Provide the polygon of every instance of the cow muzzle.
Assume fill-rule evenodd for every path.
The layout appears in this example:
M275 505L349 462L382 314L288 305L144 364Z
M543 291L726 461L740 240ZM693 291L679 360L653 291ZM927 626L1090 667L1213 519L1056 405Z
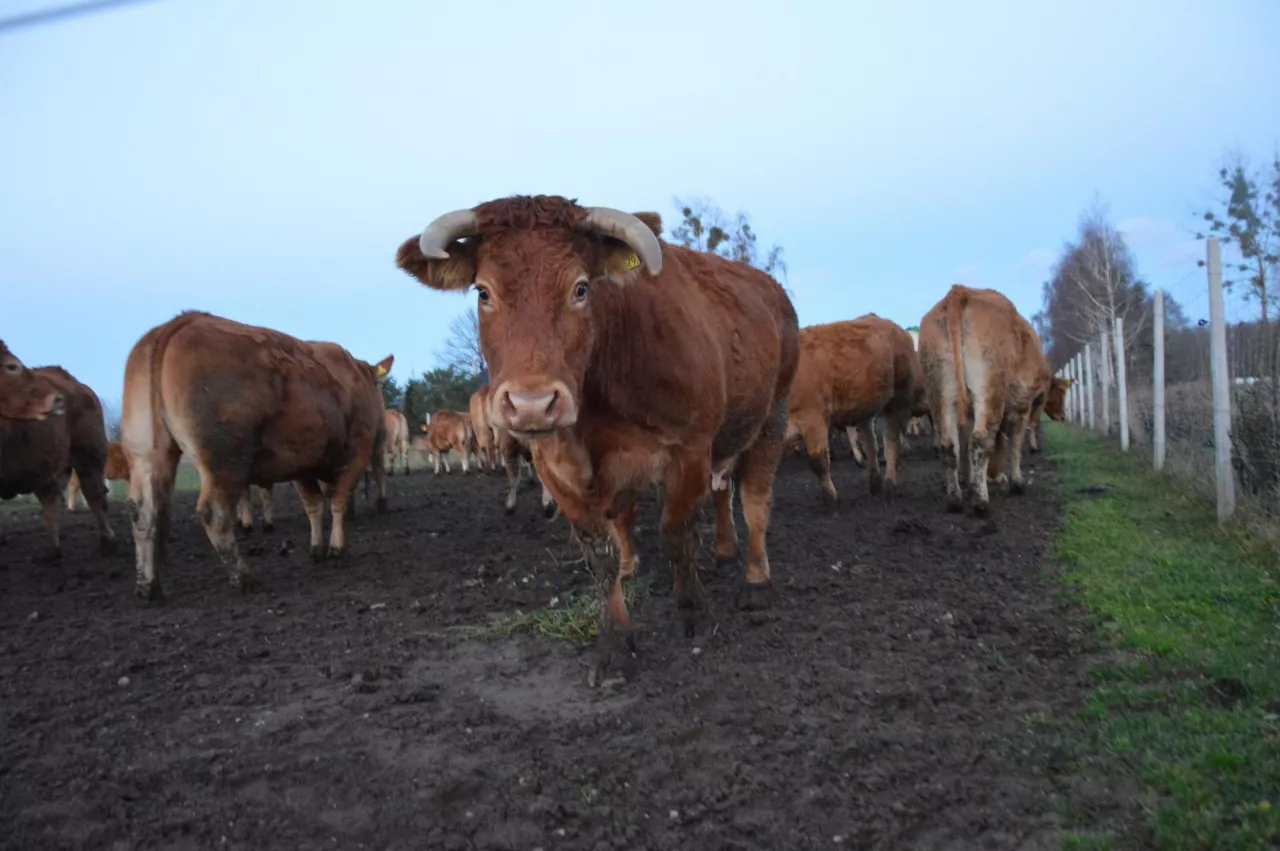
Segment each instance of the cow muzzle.
M504 382L493 395L492 415L497 425L522 438L529 438L548 434L573 425L577 418L577 408L573 397L567 386L560 381L541 385L520 385L510 382Z

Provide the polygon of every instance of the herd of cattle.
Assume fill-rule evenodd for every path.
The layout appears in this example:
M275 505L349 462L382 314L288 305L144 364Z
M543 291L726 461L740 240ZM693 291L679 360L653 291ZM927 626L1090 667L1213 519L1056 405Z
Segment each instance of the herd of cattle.
M771 276L749 265L662 241L659 215L590 207L556 196L516 196L441 215L398 248L396 266L434 290L477 291L480 336L491 380L472 397L469 411L438 411L412 440L403 414L385 409L381 390L394 356L371 366L335 343L310 341L201 312L185 312L143 334L126 360L120 444L108 444L99 397L60 367L28 368L0 342L0 499L31 492L42 502L52 558L58 555L58 515L64 494L73 507L78 489L95 517L104 551L116 544L105 510L106 479L128 479L139 597L159 600L176 466L184 453L200 474L198 517L238 589L257 584L236 540L235 523L252 528L251 487L262 488L268 527L271 485L291 481L309 517L312 556L338 556L346 547L343 520L358 481L373 474L378 511L386 507L386 477L398 457L406 473L411 445L449 468L448 451L508 473L507 511L513 510L521 467L530 465L543 485L543 507L563 513L603 582L599 647L604 667L631 643L622 586L638 564L632 534L638 494L656 485L664 495L661 526L664 557L672 563L677 608L690 620L704 607L692 533L696 511L710 493L716 510L716 560L733 560L739 550L731 499L738 491L748 532L739 602L748 607L761 604L772 580L766 542L774 474L787 447L802 441L828 499L838 499L830 474L829 430L847 429L855 454L865 456L872 493L895 488L901 436L928 420L945 465L947 509L962 510L961 466L975 515L989 512L988 479L1022 491L1021 445L1042 414L1061 420L1066 381L1054 377L1031 326L999 292L956 285L922 318L917 342L900 326L874 315L800 328L789 296ZM882 422L885 470L881 473L873 421ZM327 549L321 526L326 501L332 518Z

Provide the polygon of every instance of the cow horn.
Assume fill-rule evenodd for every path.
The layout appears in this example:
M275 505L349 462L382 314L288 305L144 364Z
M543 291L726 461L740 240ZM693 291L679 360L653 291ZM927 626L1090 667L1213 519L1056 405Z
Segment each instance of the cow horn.
M660 242L651 229L641 220L635 216L615 209L603 207L590 207L586 216L581 225L582 229L597 232L621 240L633 249L650 274L656 276L662 271L662 251Z
M478 225L475 213L469 209L462 209L441 215L429 224L419 238L419 248L423 256L429 259L444 260L448 259L447 247L456 240L478 234Z

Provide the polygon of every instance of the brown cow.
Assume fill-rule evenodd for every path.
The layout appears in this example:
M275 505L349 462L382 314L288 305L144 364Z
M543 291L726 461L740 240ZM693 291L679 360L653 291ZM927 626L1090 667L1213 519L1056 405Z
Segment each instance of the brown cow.
M121 439L131 468L130 493L137 565L136 593L147 600L163 598L157 568L164 561L173 483L179 456L189 455L202 479L197 513L213 546L230 570L231 585L246 591L259 586L236 543L233 519L248 487L292 480L311 522L311 557L323 558L322 514L325 501L320 482L332 484L332 527L327 555L340 557L346 545L342 521L356 483L372 462L379 487L378 510L385 510L385 476L381 449L386 436L380 387L394 360L390 355L375 368L332 343L301 340L271 329L247 325L203 312L185 312L146 333L131 350L126 367Z
M36 388L34 395L28 395L25 404L30 411L51 411L62 405L64 414L40 419L6 419L0 422L0 499L10 499L22 493L33 493L41 502L49 545L39 561L52 562L61 559L59 527L60 509L70 476L75 473L83 484L83 492L98 527L101 553L108 554L115 550L115 535L107 520L106 509L107 487L103 476L108 454L103 408L96 394L61 367L49 366L31 369L32 379L28 382L20 364L18 373L8 369L17 360L5 349L5 374L21 378L24 389Z
M1013 460L1011 491L1019 494L1025 486L1021 471L1021 450L1029 415L1041 394L1050 399L1064 383L1051 375L1035 330L1006 297L994 290L970 288L957 284L923 317L920 333L920 359L945 466L948 511L962 511L964 501L959 482L959 457L962 434L969 440L968 485L975 515L986 516L990 511L987 474L992 457L1001 433L1011 444Z
M129 479L129 471L127 459L124 454L121 444L117 441L109 441L107 445L107 459L104 470L104 479L108 481L123 481L127 483ZM66 490L66 507L69 513L76 511L80 489L79 476L73 471Z
M469 473L471 448L473 433L469 416L458 411L440 410L431 415L429 424L422 426L427 433L430 450L434 455L434 474L438 476L442 461L447 475L452 472L448 458L450 447L459 455L464 473Z
M830 475L829 427L846 428L856 460L864 448L871 493L879 493L883 487L873 420L878 416L884 420L885 456L890 492L895 488L900 436L910 418L923 403L922 381L911 338L898 324L871 314L854 319L801 328L799 367L791 393L788 433L802 435L810 456L810 465L833 504L839 499Z
M387 476L393 474L396 457L400 457L405 475L410 473L408 457L408 442L409 432L407 418L400 412L393 409L385 409L384 414L384 424L387 436L384 446L387 454L384 464Z
M750 541L741 602L749 606L771 582L765 543L773 481L783 447L788 393L796 371L798 323L789 298L774 278L746 264L660 242L660 216L584 207L559 196L517 196L442 215L398 248L397 265L426 285L441 290L466 290L474 281L478 294L481 344L492 377L491 422L529 440L536 469L595 566L603 571L599 674L625 659L632 638L621 582L635 571L636 559L629 547L638 493L658 483L666 490L661 526L666 556L675 569L674 592L689 631L706 602L695 567L694 523L710 486L717 496L717 556L731 556L736 548L728 480L737 467ZM604 553L611 536L624 554L621 566Z
M48 417L64 413L65 400L57 385L28 368L10 351L4 341L0 339L0 425L6 420L30 420L41 421Z
M485 463L488 462L488 473L496 471L498 464L497 458L499 448L495 430L490 421L488 413L488 401L491 387L485 383L470 397L469 414L475 439L475 448L480 469L485 470Z

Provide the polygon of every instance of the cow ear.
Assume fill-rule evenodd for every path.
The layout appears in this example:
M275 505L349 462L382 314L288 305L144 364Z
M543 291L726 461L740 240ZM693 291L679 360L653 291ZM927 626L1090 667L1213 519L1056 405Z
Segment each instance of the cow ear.
M624 242L615 238L606 236L600 238L600 246L597 258L597 268L593 271L596 276L608 277L620 284L628 284L645 277L640 259L636 251ZM653 212L639 212L632 214L644 223L656 236L661 237L662 223L660 214Z
M439 260L424 257L419 246L419 236L413 236L402 243L397 252L396 265L428 287L439 290L466 290L475 280L475 257L478 240L451 243L448 249L449 259Z
M394 355L389 355L374 366L375 375L378 383L384 383L389 376L394 359Z

